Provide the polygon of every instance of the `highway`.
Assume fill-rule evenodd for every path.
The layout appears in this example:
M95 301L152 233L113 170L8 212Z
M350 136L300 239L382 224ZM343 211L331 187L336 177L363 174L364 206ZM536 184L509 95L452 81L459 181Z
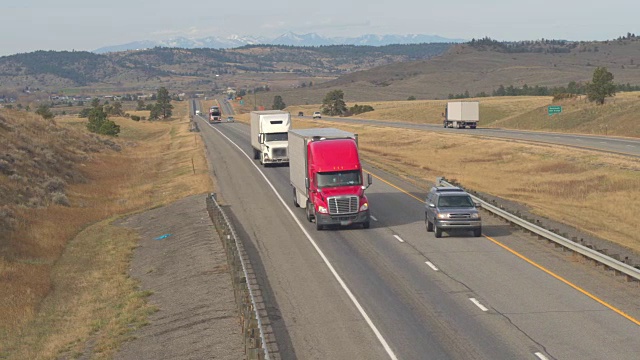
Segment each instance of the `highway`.
M198 118L211 169L215 176L219 197L228 210L249 254L267 303L269 315L283 359L637 359L640 349L640 288L613 276L485 214L483 220L483 237L475 238L470 234L445 234L441 240L426 232L424 221L424 191L365 164L365 169L375 175L374 184L367 190L374 220L370 229L332 229L318 232L304 217L304 211L293 206L288 167L262 167L252 159L248 125L239 123L208 124L204 119ZM484 129L468 130L479 133Z
M640 157L640 139L611 137L594 135L571 134L531 131L512 130L491 128L461 129L445 128L441 125L427 124L420 124L404 122L342 118L323 117L323 120L342 122L346 124L366 124L399 128L424 130L457 134L474 135L512 140L553 144L608 152L626 155L636 157ZM311 116L303 117L311 120Z

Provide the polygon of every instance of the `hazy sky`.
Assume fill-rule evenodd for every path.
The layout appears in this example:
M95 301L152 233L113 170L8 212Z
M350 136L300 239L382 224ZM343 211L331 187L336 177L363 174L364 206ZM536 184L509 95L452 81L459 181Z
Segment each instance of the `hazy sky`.
M2 0L0 7L0 56L39 50L93 50L101 47L142 40L161 40L179 36L198 38L210 36L247 35L275 37L289 31L301 34L313 32L323 36L357 36L365 34L422 34L465 39L478 38L486 36L499 40L533 40L537 39L598 40L614 39L629 32L640 34L640 0L612 0L595 2L582 0L541 0L537 1L495 0L491 1L467 0L448 1L404 0L381 2L366 0L319 0L315 2L286 0L203 1L145 0Z

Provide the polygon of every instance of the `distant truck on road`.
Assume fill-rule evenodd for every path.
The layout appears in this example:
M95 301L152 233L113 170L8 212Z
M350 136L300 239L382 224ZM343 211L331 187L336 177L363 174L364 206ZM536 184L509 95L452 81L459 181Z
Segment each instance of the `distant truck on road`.
M265 111L254 111L250 112L251 144L254 150L254 159L260 160L261 165L265 165L276 163L289 163L288 144L288 132L291 127L291 118L290 113L279 110L267 110Z
M222 121L222 117L220 109L218 106L211 106L209 110L209 122L213 124L214 123L219 123Z
M443 122L444 128L464 128L468 127L472 129L476 129L479 119L479 102L448 102L443 114L444 118Z
M317 230L321 230L328 225L335 225L346 226L353 224L361 224L365 229L370 227L369 203L364 191L373 181L370 173L367 177L367 186L364 186L362 167L359 158L356 138L355 134L332 128L313 128L311 129L294 129L289 131L289 152L290 180L293 190L293 201L295 206L306 209L306 217L309 222L315 221Z

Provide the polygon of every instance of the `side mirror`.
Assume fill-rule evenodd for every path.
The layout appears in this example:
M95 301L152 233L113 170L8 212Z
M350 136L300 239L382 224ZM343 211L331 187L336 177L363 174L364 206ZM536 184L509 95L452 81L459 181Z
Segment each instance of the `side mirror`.
M306 189L309 189L310 186L310 182L308 177L306 177L305 180L305 185Z
M429 203L428 206L430 208L435 208L435 204L431 203Z
M367 175L367 181L369 187L372 183L372 176L369 172Z
M477 208L481 208L481 203L475 202L474 201L474 206Z
M259 144L263 144L264 143L263 134L258 134L258 142Z

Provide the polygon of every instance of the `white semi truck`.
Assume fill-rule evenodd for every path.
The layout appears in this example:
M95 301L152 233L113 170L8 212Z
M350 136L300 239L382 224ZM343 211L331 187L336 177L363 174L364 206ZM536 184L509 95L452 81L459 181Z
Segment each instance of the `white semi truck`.
M443 114L444 118L443 122L444 128L464 128L468 127L472 129L476 129L479 119L479 102L475 101L476 102L448 102Z
M254 150L254 159L260 160L260 163L265 166L276 163L289 163L288 144L288 132L291 127L291 118L290 113L279 110L267 110L265 111L253 111L250 113L251 123L251 143Z

